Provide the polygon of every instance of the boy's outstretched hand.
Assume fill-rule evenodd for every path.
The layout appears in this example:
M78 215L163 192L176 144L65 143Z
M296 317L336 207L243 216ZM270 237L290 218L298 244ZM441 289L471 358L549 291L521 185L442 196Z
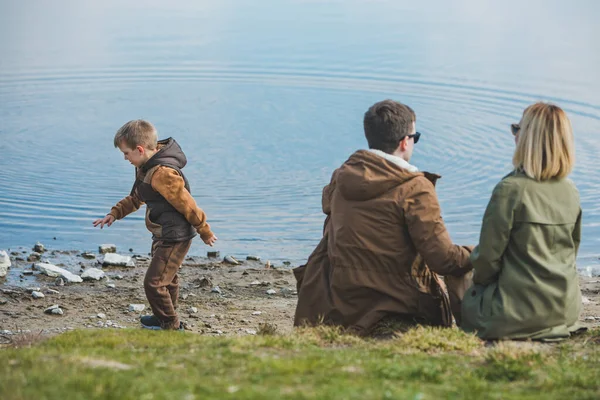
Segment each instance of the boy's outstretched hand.
M214 244L218 239L214 234L211 237L205 240L203 238L203 242L208 245L212 247Z
M109 214L104 217L105 218L98 219L93 222L93 226L95 227L99 225L100 225L101 230L105 224L109 227L110 226L111 226L115 219L111 214Z

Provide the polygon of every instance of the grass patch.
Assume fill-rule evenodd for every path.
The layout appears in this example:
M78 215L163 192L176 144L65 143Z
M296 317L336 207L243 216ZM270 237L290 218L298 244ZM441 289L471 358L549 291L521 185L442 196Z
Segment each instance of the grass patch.
M362 339L332 327L301 328L292 335L279 335L275 332L243 337L210 337L181 332L155 332L143 330L81 330L70 332L24 348L7 348L0 350L0 396L3 400L24 399L262 399L266 398L315 399L427 399L450 398L474 399L491 398L505 399L562 398L595 399L600 397L600 333L595 330L570 341L555 345L521 342L501 342L490 346L472 336L455 329L413 328L397 334L390 340Z

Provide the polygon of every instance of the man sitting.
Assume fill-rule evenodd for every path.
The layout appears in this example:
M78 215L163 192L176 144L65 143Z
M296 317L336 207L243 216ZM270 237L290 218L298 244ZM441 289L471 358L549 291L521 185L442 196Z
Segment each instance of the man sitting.
M438 326L452 326L452 311L459 322L460 304L466 288L470 285L471 269L469 248L453 244L442 220L434 185L439 176L421 172L409 163L414 147L421 135L415 129L416 115L410 107L390 99L372 105L364 117L364 129L370 150L357 150L341 167L334 171L330 184L323 189L322 205L326 218L322 240L310 256L307 264L294 270L298 284L298 302L295 317L295 326L322 323L340 325L358 334L366 335L381 321L390 317ZM445 275L448 293L440 276Z

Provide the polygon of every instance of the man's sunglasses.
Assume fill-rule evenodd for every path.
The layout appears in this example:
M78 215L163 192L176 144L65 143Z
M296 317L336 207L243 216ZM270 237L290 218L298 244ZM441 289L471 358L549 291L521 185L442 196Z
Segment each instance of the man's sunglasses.
M419 139L421 135L419 132L415 132L417 133L410 135L405 136L409 138L414 138L414 142L415 144L418 143Z
M511 123L511 131L514 136L515 136L519 133L520 129L520 124L513 123L512 125Z

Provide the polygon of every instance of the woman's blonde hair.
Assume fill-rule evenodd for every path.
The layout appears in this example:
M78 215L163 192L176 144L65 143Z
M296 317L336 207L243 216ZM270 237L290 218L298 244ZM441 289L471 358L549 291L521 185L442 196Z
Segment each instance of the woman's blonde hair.
M523 170L525 174L534 179L542 181L554 178L565 178L572 170L575 159L574 142L571 124L565 112L558 106L542 102L538 102L526 108L521 119L519 135L513 159L514 168Z

